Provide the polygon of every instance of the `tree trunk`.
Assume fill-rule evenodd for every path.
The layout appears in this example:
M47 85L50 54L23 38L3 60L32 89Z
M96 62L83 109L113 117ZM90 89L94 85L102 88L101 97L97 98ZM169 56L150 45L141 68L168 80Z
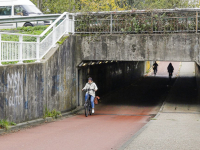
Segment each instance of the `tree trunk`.
M37 0L37 6L41 11L42 7L42 0Z

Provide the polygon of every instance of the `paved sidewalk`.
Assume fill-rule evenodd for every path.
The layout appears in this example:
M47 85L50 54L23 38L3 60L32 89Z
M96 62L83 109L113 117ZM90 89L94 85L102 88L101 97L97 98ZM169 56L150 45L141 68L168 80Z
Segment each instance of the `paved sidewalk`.
M196 87L194 75L194 68L193 63L183 63L180 72L180 76L175 83L171 90L161 111L155 119L150 121L140 132L142 132L135 136L130 140L124 146L126 150L200 150L200 107L197 101L196 96Z

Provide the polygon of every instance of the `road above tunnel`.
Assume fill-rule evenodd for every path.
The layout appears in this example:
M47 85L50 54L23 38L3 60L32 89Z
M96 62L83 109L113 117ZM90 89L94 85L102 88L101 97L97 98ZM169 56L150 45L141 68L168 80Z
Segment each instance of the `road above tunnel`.
M82 112L80 112L76 115L56 122L46 124L29 129L6 135L0 137L0 141L1 149L12 150L40 150L44 149L53 150L61 150L66 149L75 150L79 149L84 150L99 150L118 149L122 145L139 130L150 120L150 118L156 115L167 95L167 93L170 89L167 75L166 68L169 62L160 62L157 77L150 76L136 81L129 86L113 92L106 95L101 98L101 103L95 107L95 114L86 118ZM179 62L173 64L175 68L175 74L178 74ZM171 83L173 85L175 78L174 78Z

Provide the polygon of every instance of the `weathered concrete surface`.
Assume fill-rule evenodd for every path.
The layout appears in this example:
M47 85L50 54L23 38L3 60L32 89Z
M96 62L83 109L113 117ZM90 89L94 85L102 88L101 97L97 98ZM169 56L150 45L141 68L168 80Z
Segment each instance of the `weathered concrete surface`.
M200 34L164 34L144 35L138 34L126 35L122 35L116 34L118 35L100 35L99 37L91 36L83 36L85 37L77 36L77 44L81 43L81 47L82 59L87 60L110 60L133 61L155 60L170 61L195 61L199 52Z
M45 93L47 104L47 105L50 110L55 109L62 111L67 111L76 108L77 104L76 103L76 69L74 51L73 42L71 38L68 38L59 48L48 60L45 64L45 89Z
M20 64L4 66L0 67L0 103L0 118L6 118L17 123L31 120L43 117L44 108L46 107L50 110L55 109L59 111L67 111L76 108L76 79L75 81L76 73L74 61L75 60L71 37L64 42L64 44L57 49L54 54L42 62L40 63L24 64Z
M6 118L13 121L18 122L35 119L40 117L43 116L44 98L43 89L44 91L44 68L43 64L30 64L28 65L16 65L10 66L0 67L1 81L0 79L1 91L1 109L0 107L1 112L0 117L2 118Z

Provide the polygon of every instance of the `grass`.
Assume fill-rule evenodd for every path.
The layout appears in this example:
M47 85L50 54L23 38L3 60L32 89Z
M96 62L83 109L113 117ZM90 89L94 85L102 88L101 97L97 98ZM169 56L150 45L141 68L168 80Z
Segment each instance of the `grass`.
M48 26L38 26L32 27L28 26L30 27L20 27L12 29L4 29L0 30L0 32L19 33L22 34L36 35L40 35L45 29L47 29ZM12 35L2 34L2 41L19 41L19 36L16 35ZM26 42L36 42L36 37L23 36L23 41ZM17 61L14 61L10 62L2 62L3 65L15 64L19 62ZM51 30L47 32L44 36L40 38L40 42L41 41L53 30ZM36 61L34 60L27 60L23 61L23 63L31 63Z
M10 62L2 62L2 66L3 65L15 64L19 62L17 61L12 61Z
M55 119L56 119L60 116L62 116L60 111L56 111L54 108L52 111L50 111L46 108L45 107L44 118L51 117Z
M60 45L62 45L64 42L69 36L63 36L57 43Z
M15 126L16 124L17 123L7 121L6 119L2 119L4 120L0 120L0 128L8 130L10 127L11 126Z
M9 62L2 62L2 65L17 64L19 61L11 61ZM24 60L23 63L32 63L36 61L37 60Z
M38 35L39 35L49 26L37 26L33 27L27 26L29 27L20 27L12 29L4 29L0 30L0 32L18 33L23 34ZM19 37L16 35L10 35L2 34L2 41L19 41ZM36 37L34 37L24 36L23 39L23 41L28 42L36 42ZM41 37L40 39L41 41L53 30L51 30L47 32L44 37Z
M4 29L0 30L0 32L19 33L22 34L36 35L40 35L44 30L46 30L48 26L38 26L32 27L28 26L30 27L20 27L12 29ZM15 35L2 34L2 41L19 41L19 36ZM23 36L23 41L26 42L36 42L36 37ZM68 37L69 36L63 36L57 43L61 45ZM17 61L14 61L10 62L2 62L3 65L15 64L19 62ZM41 41L53 30L49 30L44 36L40 38L40 42ZM31 63L37 61L35 60L27 60L23 61L23 63Z

